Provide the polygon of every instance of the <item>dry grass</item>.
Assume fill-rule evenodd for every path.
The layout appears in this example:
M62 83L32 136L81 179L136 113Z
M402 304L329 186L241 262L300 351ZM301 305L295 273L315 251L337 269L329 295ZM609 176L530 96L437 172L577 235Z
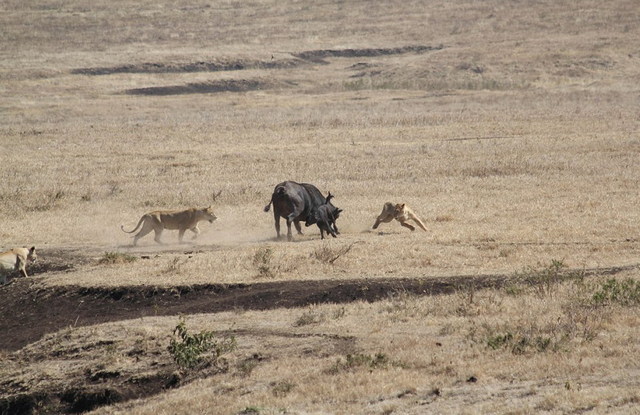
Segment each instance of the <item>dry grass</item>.
M484 290L430 298L412 296L398 292L377 303L313 306L303 310L223 313L188 317L186 324L190 331L213 331L218 338L233 334L238 348L224 355L226 369L155 397L111 406L94 412L138 414L238 413L249 408L259 409L259 413L299 413L318 412L345 413L416 413L427 412L502 413L562 412L590 408L602 412L631 413L639 401L637 364L637 308L617 304L601 305L593 302L593 294L601 288L604 278L586 283L576 280L562 282L542 301L536 289L526 286L517 295L503 290ZM63 388L65 382L113 373L124 376L151 376L176 369L166 348L178 317L138 319L135 323L121 322L86 328L71 328L48 336L16 353L3 369L2 376L35 388ZM496 337L512 334L514 342L496 345Z
M88 257L71 271L35 275L44 285L160 285L281 280L508 274L558 259L574 269L639 263L640 214L637 208L640 142L637 109L640 23L634 1L538 2L508 3L490 0L481 2L235 2L75 2L71 5L9 1L0 8L0 181L0 247L35 245L46 262L47 250L67 250ZM264 413L397 413L444 412L566 412L593 409L603 412L630 412L637 401L637 307L611 309L596 318L574 304L577 287L566 282L552 298L495 291L430 298L391 296L388 302L192 317L196 326L248 332L238 338L237 360L258 352L270 357L242 377L236 369L145 400L103 409L102 413L235 413L249 407ZM338 222L342 234L335 240L321 242L314 227L293 243L275 242L272 215L262 212L275 184L286 179L311 182L336 195L335 204L345 210ZM177 245L176 233L164 232L165 246L157 246L149 235L135 249L119 226L132 227L144 211L214 204L218 221L200 225L203 233L195 245ZM394 222L370 229L385 201L406 202L424 219L430 232L410 232ZM78 345L106 336L125 348L137 324L124 322L71 330ZM295 56L304 51L411 47L430 46L429 51L301 60ZM504 343L535 337L549 338L555 350L515 354L504 348L488 349L484 340L491 336ZM352 353L389 356L385 367L326 371ZM145 319L144 329L160 340L169 335L172 319ZM29 385L64 377L66 372L34 366ZM241 70L185 71L197 62L247 67ZM150 257L144 260L99 264L105 253ZM122 68L107 75L87 75L90 68ZM96 355L82 354L79 365L90 365ZM220 87L239 88L240 92L211 92ZM267 265L255 253L269 249ZM333 262L323 259L344 252Z

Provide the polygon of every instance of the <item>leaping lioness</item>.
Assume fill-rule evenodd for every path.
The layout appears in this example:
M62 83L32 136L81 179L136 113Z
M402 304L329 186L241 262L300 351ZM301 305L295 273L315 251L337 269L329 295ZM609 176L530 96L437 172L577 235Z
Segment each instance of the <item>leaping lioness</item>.
M375 229L383 222L389 222L394 219L400 222L401 225L408 228L413 232L416 228L407 222L409 220L413 220L419 227L425 231L427 231L426 226L410 208L404 204L395 204L388 202L386 202L381 213L377 218L375 223L372 228Z
M135 232L142 226L141 230L135 235L133 245L135 246L140 238L154 231L155 235L154 239L158 244L162 244L160 237L164 229L173 230L179 230L179 241L182 243L183 236L187 229L191 230L195 234L193 239L196 239L200 231L198 227L198 222L207 220L211 223L217 218L213 212L211 206L204 208L192 208L184 210L175 210L157 211L149 212L143 215L136 226L132 231L126 231L121 224L121 229L127 233L131 233Z

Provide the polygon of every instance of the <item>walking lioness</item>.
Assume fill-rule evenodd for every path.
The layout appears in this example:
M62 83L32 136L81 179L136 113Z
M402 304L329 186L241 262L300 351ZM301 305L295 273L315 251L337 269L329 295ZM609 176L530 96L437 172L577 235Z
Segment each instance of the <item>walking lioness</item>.
M394 219L400 222L402 226L407 227L413 232L416 228L407 222L408 220L412 220L421 228L426 232L427 230L424 224L410 208L404 204L395 204L388 202L385 204L381 213L377 218L375 223L372 228L375 229L383 222L387 223Z
M37 258L35 247L29 248L16 248L0 253L0 283L5 284L7 275L15 271L20 271L24 277L28 277L26 270L26 265L28 261L34 262Z
M182 242L183 236L187 229L191 230L195 234L193 239L196 239L200 231L197 224L201 221L207 220L211 223L217 218L213 212L211 206L204 208L192 208L185 210L155 211L144 214L139 221L135 228L131 231L126 231L121 224L121 228L124 232L129 233L135 232L142 226L139 232L135 235L133 245L135 246L140 238L154 231L155 235L154 240L161 245L160 237L164 229L173 230L179 230L179 241Z

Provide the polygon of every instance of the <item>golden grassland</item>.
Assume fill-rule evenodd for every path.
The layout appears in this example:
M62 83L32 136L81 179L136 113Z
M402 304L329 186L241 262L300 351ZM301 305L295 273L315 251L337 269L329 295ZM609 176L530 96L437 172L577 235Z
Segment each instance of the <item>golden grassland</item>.
M73 269L34 275L41 286L183 285L266 281L511 274L559 260L572 270L640 264L639 153L640 22L635 1L595 2L406 1L100 2L6 2L0 6L0 248L35 244L44 262L48 252L65 253ZM239 347L229 355L229 369L154 397L98 409L97 413L341 413L495 413L632 412L638 401L638 307L613 305L594 310L584 305L605 278L601 275L585 286L572 281L555 286L550 294L496 290L421 298L390 292L388 300L371 304L319 305L300 310L242 311L188 317L189 327L235 333ZM177 319L160 317L63 330L3 358L3 377L16 377L14 364L34 350L49 350L52 341L65 350L108 338L114 346L95 348L65 363L50 357L27 368L25 385L63 384L66 375L93 365L131 366L124 352L136 340L168 365L167 342ZM276 241L272 214L263 212L275 184L285 180L310 182L336 195L334 203L342 209L339 238L321 242L316 228L308 228L291 243ZM132 228L145 211L213 204L218 221L199 225L203 233L194 244L178 245L176 232L165 232L163 247L147 236L135 247L119 227ZM405 202L421 216L430 231L408 231L395 222L370 229L385 201ZM514 353L511 347L488 348L488 339L506 335L550 339L558 347ZM379 353L390 359L380 366L342 367L348 355L374 356ZM111 252L151 257L147 260L104 265L99 259ZM199 64L238 69L217 71L191 70ZM324 254L352 248L331 264ZM257 354L254 370L239 363ZM410 46L427 46L421 51L392 52ZM633 268L616 278L640 278ZM299 54L316 50L313 59L300 59ZM320 56L324 50L352 52ZM112 73L94 76L97 67ZM307 314L309 323L295 324Z
M596 306L591 300L591 292L599 290L601 280L585 282L571 280L542 290L515 285L505 290L462 291L450 296L418 297L395 290L386 300L374 303L355 302L347 305L319 305L297 310L242 311L190 316L186 321L191 331L214 330L217 337L234 335L238 348L225 356L217 372L147 399L122 403L99 409L94 413L150 414L205 413L520 413L591 411L599 413L633 413L638 404L637 329L637 308L612 304ZM177 318L145 318L90 327L65 329L28 346L8 358L1 374L16 383L37 388L63 388L66 383L110 373L142 379L172 367L166 350Z

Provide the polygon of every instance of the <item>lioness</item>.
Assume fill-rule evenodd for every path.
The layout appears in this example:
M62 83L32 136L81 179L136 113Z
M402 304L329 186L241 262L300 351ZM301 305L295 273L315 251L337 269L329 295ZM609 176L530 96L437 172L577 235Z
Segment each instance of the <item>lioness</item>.
M372 228L375 229L383 222L387 223L394 219L400 222L402 226L406 227L413 231L415 230L415 227L406 222L411 219L421 228L425 231L427 230L424 224L410 208L404 204L395 204L388 202L384 204L382 212L377 218L375 223Z
M198 227L198 222L207 220L211 223L217 218L213 212L211 206L204 208L192 208L184 210L153 211L143 215L136 226L132 231L126 231L121 224L121 229L127 233L132 233L138 230L142 226L141 230L135 235L133 245L135 246L138 240L154 230L155 234L154 240L161 245L160 237L164 229L173 230L179 229L179 241L182 242L183 236L187 229L195 233L193 239L196 239L200 231Z
M0 281L2 284L6 283L6 278L9 273L16 271L20 271L24 277L28 277L26 270L26 265L28 261L35 262L37 258L35 247L31 247L30 249L26 248L16 248L0 253Z

